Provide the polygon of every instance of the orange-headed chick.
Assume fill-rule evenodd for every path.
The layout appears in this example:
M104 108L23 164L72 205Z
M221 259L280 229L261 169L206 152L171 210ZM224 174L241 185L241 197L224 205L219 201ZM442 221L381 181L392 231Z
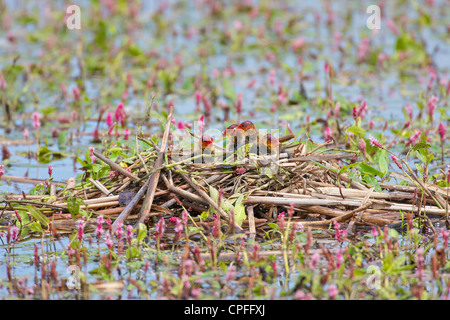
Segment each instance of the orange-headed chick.
M247 132L252 131L257 132L257 128L256 127L252 122L247 120L239 124L239 126L237 126L237 128L243 130L245 132Z
M267 153L271 153L273 149L276 152L278 152L280 144L279 140L270 134L267 134L261 138L261 144L265 146L266 146ZM262 153L264 150L265 152L264 148L260 147L260 152Z
M245 145L247 146L246 149L246 156L250 153L257 153L257 148L259 141L259 135L258 131L256 127L252 122L247 120L241 123L235 128L236 132L237 140L237 149L238 149Z
M223 135L227 137L233 137L235 134L235 128L239 127L238 126L237 124L232 124L226 128L223 132Z
M203 134L202 137L201 141L202 143L202 151L203 151L209 146L213 144L213 138L212 138L209 136L205 134Z

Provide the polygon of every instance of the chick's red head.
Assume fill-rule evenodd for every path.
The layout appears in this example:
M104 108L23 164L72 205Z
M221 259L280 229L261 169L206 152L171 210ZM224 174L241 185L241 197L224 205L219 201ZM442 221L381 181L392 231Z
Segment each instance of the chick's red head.
M248 130L256 130L256 128L254 124L250 121L245 121L240 124L238 124L240 125L236 128L241 129L245 132Z
M202 150L203 150L210 145L213 144L213 138L212 138L209 136L205 134L203 134L202 137Z
M229 126L223 131L223 135L228 136L230 136L235 133L235 129L239 126L237 124L233 124Z
M271 135L272 134L266 134L268 135L264 136L264 139L263 139L267 146L268 150L272 150L274 148L278 147L280 144L279 140Z

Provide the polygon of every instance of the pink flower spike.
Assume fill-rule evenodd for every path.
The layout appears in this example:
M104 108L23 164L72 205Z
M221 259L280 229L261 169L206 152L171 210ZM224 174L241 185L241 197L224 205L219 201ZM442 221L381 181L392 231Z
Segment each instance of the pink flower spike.
M445 139L445 135L447 130L447 126L445 125L441 122L440 121L437 131L440 136L441 141L444 141Z
M204 127L205 122L204 120L204 116L205 118L204 114L202 114L199 119L197 123L197 124L199 131L199 135L202 135Z
M362 138L361 137L358 143L358 146L361 152L364 153L366 152L366 143L364 139Z
M325 141L330 141L332 138L332 132L330 127L327 127L324 132L324 137Z
M106 123L108 127L111 127L112 123L113 125L112 112L108 112L107 115L106 119Z
M33 124L36 131L41 125L39 118L40 116L38 112L33 112Z
M398 159L395 155L391 155L391 160L393 160L399 168L400 169L402 169L402 165L398 160Z
M73 90L74 99L75 101L79 101L81 97L81 95L80 91L78 87L74 87Z
M377 139L372 136L370 138L370 143L373 148L375 146L381 149L385 149L384 148L381 144L382 143L379 143Z
M407 103L406 108L407 113L411 121L413 118L413 112L412 107L410 103Z
M328 291L329 295L332 300L335 300L336 296L337 296L338 292L337 288L335 284L331 284L328 289Z
M27 128L24 128L23 134L26 141L27 140L29 139L29 130L28 132Z
M125 128L124 133L124 140L129 140L130 130L127 128Z
M52 164L51 166L50 164L48 167L48 173L50 177L52 176L53 168Z
M341 103L338 101L337 101L334 108L334 115L337 116L339 114L341 106Z
M417 143L419 138L421 134L421 131L419 130L417 131L412 135L407 143L407 145L412 144L410 145L415 145Z

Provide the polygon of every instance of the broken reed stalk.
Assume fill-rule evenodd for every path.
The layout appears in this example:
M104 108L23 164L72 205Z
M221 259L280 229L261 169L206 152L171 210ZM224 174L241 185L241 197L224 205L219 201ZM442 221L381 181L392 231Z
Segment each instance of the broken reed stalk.
M137 223L144 223L150 213L151 208L154 198L154 196L159 179L161 170L157 170L149 177L150 183L148 187L146 196L143 207L141 208L140 217ZM172 120L173 110L173 106L171 106L169 112L160 148L158 152L158 156L154 165L155 168L160 168L162 165L164 160L164 156L168 140Z
M110 166L112 170L118 171L118 172L127 177L135 181L139 180L139 178L130 172L123 168L118 164L112 161L111 160L95 150L94 149L93 153L96 157L104 162Z
M46 180L47 179L35 179L22 177L16 176L4 175L0 175L0 180L8 181L12 181L20 183L25 183L37 185L39 184L43 184ZM52 185L61 186L65 186L66 184L62 182L49 180L48 182Z
M136 205L139 202L146 192L151 181L149 178L145 183L135 195L132 199L123 210L114 222L112 226L113 231L116 231L119 221L123 222L125 220Z
M227 223L231 225L233 224L230 218L216 202L203 190L197 184L190 176L183 172L183 171L180 166L175 166L175 168L182 177L200 196L218 212ZM243 230L240 226L235 223L234 223L233 227L239 230Z
M248 206L247 208L247 212L249 227L249 233L253 235L257 234L256 233L255 219L254 216L253 206Z

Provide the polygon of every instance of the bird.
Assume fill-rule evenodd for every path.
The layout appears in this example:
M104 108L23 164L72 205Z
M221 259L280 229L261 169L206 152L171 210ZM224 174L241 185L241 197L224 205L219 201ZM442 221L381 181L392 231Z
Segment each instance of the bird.
M225 152L223 156L223 162L227 162L227 158L229 162L229 160L236 161L235 152L237 148L237 141L236 128L239 126L236 124L232 124L226 128L223 132L224 140L224 150ZM230 155L234 155L233 159L230 158Z
M208 135L204 134L203 134L201 138L202 150L203 153L207 147L211 145L213 145L213 138Z
M255 125L250 121L248 120L241 123L235 128L237 139L237 145L236 150L238 150L244 146L245 146L245 155L252 153L256 154L258 150L259 138L259 134L258 130Z
M277 152L279 149L280 143L278 139L270 134L267 134L260 139L261 143L259 145L259 149L260 153L262 153L266 150L269 155L273 151ZM265 148L263 147L264 145L265 147Z

